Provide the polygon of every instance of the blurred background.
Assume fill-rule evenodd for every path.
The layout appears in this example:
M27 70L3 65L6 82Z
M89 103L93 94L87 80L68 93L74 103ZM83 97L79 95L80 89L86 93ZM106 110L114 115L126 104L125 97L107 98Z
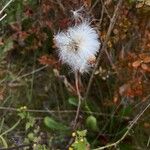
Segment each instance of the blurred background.
M94 75L94 77L87 99L82 101L80 112L78 117L76 129L72 128L78 105L78 96L76 90L74 74L67 65L62 65L58 58L57 51L53 42L53 35L68 28L72 23L72 17L71 10L75 10L85 6L85 12L92 18L92 25L97 28L102 44L105 42L109 26L119 0L25 0L0 0L0 28L0 149L15 149L60 150L71 148L75 150L85 150L97 148L117 141L125 134L129 125L137 116L150 102L150 4L150 0L127 0L123 2L118 12L117 19L107 42L107 49L108 55L104 54ZM150 149L150 108L146 111L135 124L128 135L119 144L109 149L128 150L146 150ZM92 71L81 76L81 85L78 87L83 97L85 95ZM4 11L3 9L8 4Z

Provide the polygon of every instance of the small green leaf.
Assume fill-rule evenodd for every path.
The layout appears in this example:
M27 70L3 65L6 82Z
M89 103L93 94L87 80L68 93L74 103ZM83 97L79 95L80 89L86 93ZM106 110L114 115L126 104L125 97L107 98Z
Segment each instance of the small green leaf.
M30 127L32 127L31 123L29 122L27 122L25 126L25 130L27 131Z
M74 97L70 97L68 100L69 104L73 105L74 106L78 106L78 100Z
M27 135L29 140L31 141L35 140L33 139L35 138L33 133L32 132Z
M55 121L54 119L47 116L47 117L44 118L44 124L49 128L52 130L63 131L67 131L69 128L61 123Z
M21 112L22 113L18 113L18 116L22 117L21 118L21 119L25 119L26 118L26 114L25 114Z
M35 118L31 116L27 119L29 119L30 126L33 127L35 123Z
M87 130L83 130L81 131L77 131L78 136L83 137L85 137L87 133Z
M88 118L86 120L86 124L88 128L94 131L98 131L97 119L92 115L88 116Z

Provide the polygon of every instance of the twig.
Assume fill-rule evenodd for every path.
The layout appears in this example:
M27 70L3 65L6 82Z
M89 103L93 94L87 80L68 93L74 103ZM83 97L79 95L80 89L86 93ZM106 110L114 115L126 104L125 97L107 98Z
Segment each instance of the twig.
M0 11L0 16L2 14L4 10L8 7L13 0L12 0L8 1L8 2ZM8 14L4 14L0 19L1 22L7 15Z
M99 1L100 0L96 0L92 6L89 11L90 14L92 11Z
M94 74L98 66L100 61L102 58L105 52L107 56L112 66L113 66L113 64L109 55L106 49L107 47L107 43L111 34L111 33L113 29L118 15L119 9L122 4L123 0L119 0L119 1L115 10L109 26L105 41L104 41L103 45L101 49L101 53L99 55L97 59L97 61L94 68L88 84L88 85L85 95L84 99L87 99L92 83L94 78Z
M111 19L111 16L110 16L106 7L103 1L104 0L101 0L102 7L103 7L109 19Z
M13 126L4 132L0 134L0 136L2 136L10 132L18 126L21 120L18 120Z
M92 150L101 150L112 147L116 147L119 143L123 141L129 133L132 128L137 122L144 113L150 106L150 102L144 109L143 111L142 109L142 112L138 114L132 122L128 125L127 130L121 138L117 141L111 144L109 144L105 146L103 146Z
M111 19L111 18L106 7L105 6L105 5L102 0L101 1L103 11L105 11L109 19ZM100 0L96 0L92 6L89 11L90 14L92 11L99 1Z
M29 109L25 110L26 112L37 113L58 113L58 110L40 110L32 109ZM0 107L0 110L5 110L9 111L18 112L18 109L17 108L9 107ZM113 116L105 113L91 112L90 110L90 114L96 115L99 116L111 117ZM59 113L65 114L66 113L75 113L78 111L76 110L59 110ZM122 116L116 115L115 115L112 117L121 118L127 120L131 120L129 119L131 118ZM89 114L89 111L84 111L82 110L83 113L85 113Z
M57 3L64 13L66 13L65 9L63 5L60 0L56 0Z
M98 27L100 27L103 19L104 13L104 6L102 6L101 15L100 19L99 20Z
M32 71L33 72L30 72L18 77L11 81L11 83L12 83L17 80L21 79L30 75L32 75L48 67L48 65L46 65L44 66Z
M7 15L8 14L4 14L0 19L1 22Z
M9 82L9 84L11 84L16 81L26 77L34 74L48 67L48 65L44 65L46 66L43 66L37 69L32 71L32 72L27 73L21 76L17 76L16 78ZM3 79L0 83L1 84L7 80Z

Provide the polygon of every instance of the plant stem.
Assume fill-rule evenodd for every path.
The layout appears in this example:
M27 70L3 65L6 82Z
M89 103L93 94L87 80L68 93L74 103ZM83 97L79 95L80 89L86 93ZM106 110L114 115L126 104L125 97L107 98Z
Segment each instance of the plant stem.
M77 123L77 122L79 115L81 104L81 96L79 88L79 73L77 72L75 72L75 81L76 89L78 97L78 104L76 114L74 121L73 130L75 130Z
M16 128L19 124L21 120L20 118L13 126L1 134L0 135L1 136L2 136L10 132Z

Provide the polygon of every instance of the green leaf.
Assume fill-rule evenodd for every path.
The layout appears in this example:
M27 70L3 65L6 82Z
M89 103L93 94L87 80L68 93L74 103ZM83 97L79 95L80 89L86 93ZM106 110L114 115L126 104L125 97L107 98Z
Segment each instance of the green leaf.
M33 141L35 137L34 135L35 134L31 132L27 135L29 140L32 141Z
M27 130L31 127L32 127L31 123L29 122L27 122L25 126L25 130Z
M81 131L77 131L78 136L83 137L85 137L87 133L87 130L83 130Z
M88 128L94 131L98 131L97 119L92 115L88 116L88 118L86 120L86 124Z
M21 119L25 119L26 118L26 114L22 112L18 113L18 116L22 117L21 118Z
M54 119L47 116L47 117L44 118L44 123L49 129L59 131L67 131L69 128L61 123L58 122L54 120Z
M35 123L35 118L31 116L30 115L29 120L30 126L33 127Z
M78 106L78 100L74 97L70 97L68 100L69 104L73 105L74 106Z
M76 150L87 150L87 142L85 141L78 141L80 142L76 142L72 144L72 147Z

